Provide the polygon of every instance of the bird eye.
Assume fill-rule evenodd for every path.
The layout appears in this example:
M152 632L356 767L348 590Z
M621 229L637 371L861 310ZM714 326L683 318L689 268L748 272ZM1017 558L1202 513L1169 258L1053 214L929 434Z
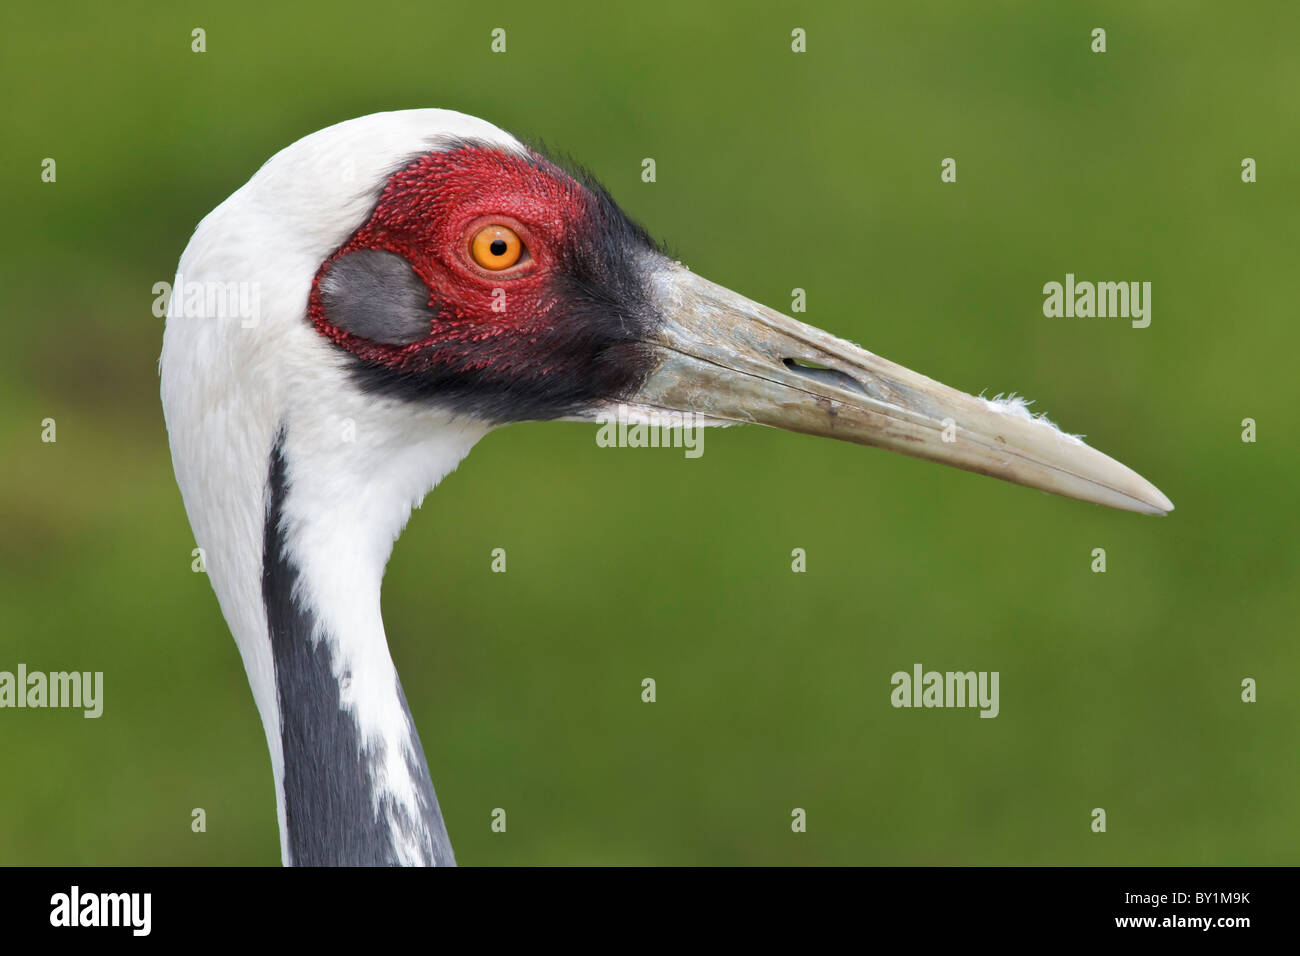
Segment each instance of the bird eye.
M523 242L511 228L501 225L488 225L477 232L471 242L471 253L475 262L483 268L492 271L499 271L509 268L518 262L524 250Z

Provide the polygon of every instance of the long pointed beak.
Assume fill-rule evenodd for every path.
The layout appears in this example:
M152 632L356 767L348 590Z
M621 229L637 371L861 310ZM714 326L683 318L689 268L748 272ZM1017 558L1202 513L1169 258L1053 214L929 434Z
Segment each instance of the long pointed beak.
M754 302L673 264L659 269L652 278L653 296L666 322L651 346L658 363L632 401L651 408L693 413L722 422L752 423L884 448L1085 501L1148 514L1165 514L1174 508L1168 498L1136 472L1045 421L1029 415L1022 404L991 401L965 394Z

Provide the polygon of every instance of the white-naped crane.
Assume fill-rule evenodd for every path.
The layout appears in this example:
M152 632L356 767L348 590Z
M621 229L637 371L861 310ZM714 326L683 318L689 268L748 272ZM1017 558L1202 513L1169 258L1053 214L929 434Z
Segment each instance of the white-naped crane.
M267 739L274 773L283 862L298 865L449 864L455 862L419 738L389 651L380 610L381 581L391 549L414 508L489 430L515 421L596 420L621 404L639 412L691 412L713 423L755 423L898 451L1082 500L1153 515L1173 509L1169 499L1135 472L1026 411L1022 402L973 398L713 284L669 259L591 177L562 166L485 121L454 112L428 109L371 114L312 133L276 154L243 186L202 220L181 258L162 343L161 392L177 480L216 595L242 656ZM213 290L251 289L256 312L214 308Z

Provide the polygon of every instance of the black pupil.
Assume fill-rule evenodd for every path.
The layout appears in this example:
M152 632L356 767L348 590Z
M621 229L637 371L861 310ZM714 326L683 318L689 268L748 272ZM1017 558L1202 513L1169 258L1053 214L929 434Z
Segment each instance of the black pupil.
M504 256L507 250L507 244L505 240L499 238L492 241L489 248L492 255L496 257Z

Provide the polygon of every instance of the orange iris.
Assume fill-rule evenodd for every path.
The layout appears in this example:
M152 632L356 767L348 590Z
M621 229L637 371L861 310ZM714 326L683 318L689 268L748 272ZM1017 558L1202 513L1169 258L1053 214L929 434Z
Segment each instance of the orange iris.
M517 234L510 228L502 225L489 225L478 231L473 238L471 244L471 253L474 260L480 267L492 271L501 271L514 265L521 257L523 250L523 243Z

